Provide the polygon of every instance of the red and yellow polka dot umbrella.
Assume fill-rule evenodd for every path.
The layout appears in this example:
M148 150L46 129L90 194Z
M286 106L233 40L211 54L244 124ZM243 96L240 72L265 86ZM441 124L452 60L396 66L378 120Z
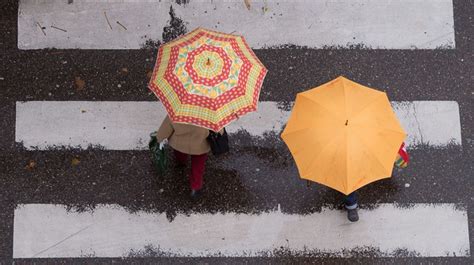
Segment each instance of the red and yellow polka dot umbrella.
M242 36L227 34L199 28L175 40L160 46L156 63L149 87L157 96L164 105L172 122L191 124L217 131L239 117L251 111L256 111L261 87L267 70L249 47Z

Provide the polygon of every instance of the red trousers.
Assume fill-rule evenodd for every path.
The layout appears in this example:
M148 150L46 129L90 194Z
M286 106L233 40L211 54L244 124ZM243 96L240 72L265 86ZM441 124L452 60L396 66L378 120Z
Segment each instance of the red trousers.
M190 184L191 189L195 190L199 190L202 188L203 184L203 176L205 168L205 163L207 159L207 154L203 154L201 155L191 155L191 170L189 178ZM190 155L183 153L176 150L174 150L175 156L177 163L182 164L186 164Z

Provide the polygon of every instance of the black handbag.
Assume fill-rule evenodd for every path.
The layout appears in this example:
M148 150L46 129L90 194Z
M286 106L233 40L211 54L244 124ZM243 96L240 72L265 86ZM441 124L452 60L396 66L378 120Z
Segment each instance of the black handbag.
M228 136L226 131L224 127L223 134L217 133L211 130L209 130L209 134L207 138L207 140L210 145L213 155L217 156L228 152L229 150Z

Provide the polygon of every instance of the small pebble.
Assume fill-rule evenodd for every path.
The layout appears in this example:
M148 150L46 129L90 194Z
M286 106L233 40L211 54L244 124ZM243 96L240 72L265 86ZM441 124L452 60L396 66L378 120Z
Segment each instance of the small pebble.
M47 94L50 96L52 96L52 93L50 92Z
M261 170L258 168L256 168L256 171L259 172Z
M4 78L5 77L0 77L0 81L1 79L3 82Z
M405 187L407 188L411 186L410 185L409 183L405 183Z
M121 88L121 84L118 84L117 87L120 88Z
M60 87L57 83L56 86L56 88L59 88Z
M163 193L164 189L160 188L162 189L159 189L159 193Z

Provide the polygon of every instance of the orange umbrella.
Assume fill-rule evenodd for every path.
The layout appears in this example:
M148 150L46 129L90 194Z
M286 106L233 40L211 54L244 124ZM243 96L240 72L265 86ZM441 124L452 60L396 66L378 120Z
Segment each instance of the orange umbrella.
M281 136L292 154L296 163L301 178L317 182L347 194L367 184L380 179L390 177L395 159L399 148L405 138L406 134L392 109L386 93L363 86L341 76L323 85L298 94L289 120Z

